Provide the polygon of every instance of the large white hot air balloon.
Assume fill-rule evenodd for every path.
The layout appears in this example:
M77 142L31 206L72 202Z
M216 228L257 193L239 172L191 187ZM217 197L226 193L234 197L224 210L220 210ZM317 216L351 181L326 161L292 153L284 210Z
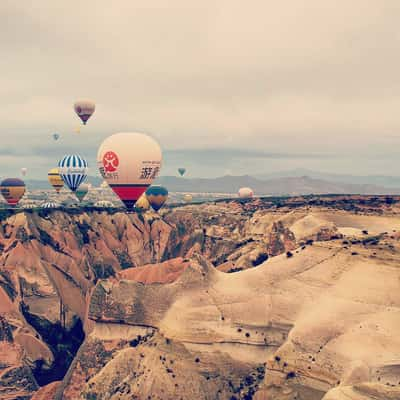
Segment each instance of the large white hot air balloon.
M95 110L95 104L93 101L89 100L79 100L74 103L74 109L76 113L82 121L85 126L88 120L94 112Z
M162 154L161 149L157 142L146 134L140 133L117 133L107 138L101 145L98 151L97 160L98 166L101 174L108 184L124 203L128 209L132 209L139 198L158 175L161 166Z

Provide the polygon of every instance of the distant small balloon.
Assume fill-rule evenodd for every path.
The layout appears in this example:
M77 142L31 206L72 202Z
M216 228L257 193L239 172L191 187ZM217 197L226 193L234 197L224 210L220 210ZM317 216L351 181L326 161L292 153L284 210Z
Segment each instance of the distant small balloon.
M53 202L46 202L42 204L41 207L47 209L54 209L59 208L61 207L59 203Z
M93 101L89 100L79 100L74 103L74 109L76 113L82 121L85 126L88 120L94 112L95 110L95 104Z
M98 208L113 208L114 206L115 205L111 202L106 200L100 200L95 203L94 206Z
M85 197L87 194L89 190L89 185L84 183L83 183L76 189L75 194L79 201L82 202Z
M239 198L252 198L254 194L253 190L252 189L247 187L242 187L244 188L240 188L238 194Z
M74 133L79 134L80 132L80 127L76 127L75 129L74 127Z
M104 180L101 184L100 187L102 189L108 189L109 187L108 183Z
M189 194L185 194L183 200L184 198L184 202L188 203L192 202L193 198L193 196Z
M61 136L57 133L55 133L52 135L54 140L57 141L60 137Z
M186 168L178 168L178 173L181 175L179 176L184 176L186 172Z
M27 168L21 168L21 172L22 176L26 176L27 172Z

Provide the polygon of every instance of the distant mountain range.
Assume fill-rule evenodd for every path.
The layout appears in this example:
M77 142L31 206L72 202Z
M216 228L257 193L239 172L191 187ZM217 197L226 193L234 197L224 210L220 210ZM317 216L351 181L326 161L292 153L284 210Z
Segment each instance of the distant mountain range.
M400 176L394 176L376 175L364 176L344 174L337 174L321 172L305 169L295 169L293 170L282 171L266 174L255 175L255 177L262 180L266 180L278 178L295 177L301 177L305 176L316 179L319 179L331 182L349 183L350 184L375 185L387 188L393 188L400 189Z
M354 183L350 180L360 178L343 175L339 175L324 179L312 177L306 175L298 176L280 177L277 173L277 177L254 177L246 175L242 176L226 176L215 178L193 178L189 179L170 176L159 177L156 183L166 186L172 192L213 193L236 193L240 187L251 187L257 195L290 195L313 194L400 194L400 178L397 186L395 186L395 178L391 181L392 185L383 186L373 183L380 180L376 177L365 183ZM50 189L48 181L26 180L29 189ZM103 180L97 177L89 177L87 180L95 186L99 186ZM381 177L383 182L388 177ZM335 179L342 176L344 180ZM298 171L292 173L298 173Z

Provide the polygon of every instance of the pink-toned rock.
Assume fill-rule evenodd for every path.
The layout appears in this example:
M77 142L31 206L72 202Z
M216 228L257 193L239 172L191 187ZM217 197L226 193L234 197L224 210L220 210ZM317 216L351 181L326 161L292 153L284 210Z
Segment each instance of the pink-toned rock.
M35 393L31 399L32 400L54 400L57 390L59 387L61 383L60 381L55 381L41 388Z
M169 260L160 264L151 264L140 267L127 269L119 272L116 276L120 279L132 280L138 282L145 284L161 283L162 284L174 282L186 269L189 265L189 261L184 261L181 257Z

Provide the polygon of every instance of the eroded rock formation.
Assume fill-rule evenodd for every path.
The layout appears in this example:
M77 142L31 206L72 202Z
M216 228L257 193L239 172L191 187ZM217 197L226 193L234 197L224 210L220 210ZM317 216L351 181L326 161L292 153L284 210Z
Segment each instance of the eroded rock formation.
M85 211L78 213L53 212L12 214L3 219L0 235L0 399L192 399L357 400L400 399L400 294L399 243L400 219L396 202L364 197L341 198L336 202L330 199L294 199L274 201L225 202L165 210L163 216Z

